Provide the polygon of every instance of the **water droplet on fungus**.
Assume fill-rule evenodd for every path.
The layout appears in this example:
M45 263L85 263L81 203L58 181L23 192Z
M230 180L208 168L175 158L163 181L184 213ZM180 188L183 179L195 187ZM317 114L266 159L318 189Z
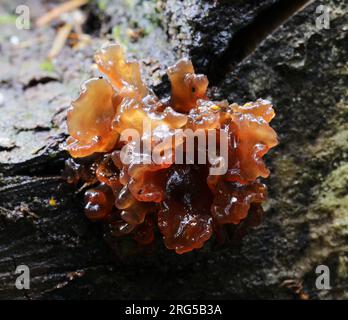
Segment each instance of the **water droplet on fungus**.
M226 224L236 225L235 239L244 236L247 226L254 226L259 223L263 213L261 205L266 199L266 186L258 180L269 176L269 171L263 161L263 156L278 143L276 134L269 124L275 114L270 102L262 99L242 105L225 101L210 101L206 94L208 80L205 75L195 75L192 63L186 59L180 60L167 70L171 86L171 95L169 99L159 99L146 85L141 78L140 65L137 61L127 61L123 50L117 43L104 47L96 53L95 60L100 71L106 77L91 79L85 83L78 98L72 104L67 117L68 130L67 149L73 158L67 160L65 176L70 183L81 183L93 184L93 188L85 191L85 214L92 221L103 220L112 236L131 236L139 243L145 245L154 241L154 230L156 226L162 234L165 246L181 254L199 248L216 232L220 233ZM209 174L210 162L203 164L183 162L179 164L175 162L175 151L187 144L185 135L181 142L172 143L176 129L202 129L205 135L211 130L227 133L228 147L227 173L218 176ZM140 135L140 144L130 139L125 141L120 138L123 131L134 128ZM158 164L144 151L146 144L151 152L157 150L160 158L167 160ZM121 151L125 147L130 160L126 163L122 161ZM151 125L150 133L143 128L144 120ZM194 153L198 154L197 143L193 143ZM217 138L216 143L219 151L221 141ZM140 158L149 161L139 163Z

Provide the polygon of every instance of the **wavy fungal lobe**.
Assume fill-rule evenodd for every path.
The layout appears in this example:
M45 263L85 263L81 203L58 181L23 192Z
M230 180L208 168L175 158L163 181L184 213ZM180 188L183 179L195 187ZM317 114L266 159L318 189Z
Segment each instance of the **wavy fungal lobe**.
M76 184L81 182L92 186L85 193L85 214L91 221L104 221L109 233L114 237L129 235L142 245L153 243L155 227L162 233L165 246L180 254L202 247L214 234L218 240L224 238L226 225L234 225L234 235L238 237L244 234L247 227L258 225L263 213L261 205L267 196L266 187L259 179L268 177L269 173L262 157L278 143L276 134L269 124L275 114L270 102L262 99L242 105L230 104L226 101L210 101L206 94L208 83L207 76L195 74L192 63L186 59L181 60L167 70L171 86L171 96L160 100L141 79L140 64L136 61L127 61L123 49L117 43L103 47L94 57L100 72L105 76L88 80L83 86L79 97L72 103L67 116L69 137L65 146L73 158L67 160L65 174L68 182ZM213 176L209 170L217 164L210 159L204 163L196 161L202 151L197 142L189 143L185 135L180 139L174 139L177 129L194 131L198 129L207 137L209 131L216 130L216 155L221 153L223 143L218 134L225 133L227 146L226 173ZM139 135L139 142L132 138L124 139L123 134L133 128ZM178 163L175 156L179 149L184 151L184 162ZM150 156L155 150L163 161L156 161ZM190 150L195 156L193 161L188 161L185 155ZM123 161L122 150L126 150L128 162ZM149 129L144 129L144 123L149 124ZM210 158L208 149L206 153Z

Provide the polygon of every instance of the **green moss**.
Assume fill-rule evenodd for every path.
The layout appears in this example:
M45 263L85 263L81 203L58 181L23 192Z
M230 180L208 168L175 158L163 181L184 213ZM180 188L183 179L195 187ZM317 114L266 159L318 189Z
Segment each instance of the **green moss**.
M17 16L8 14L3 14L5 15L0 15L0 25L14 24L16 22Z
M338 161L346 160L348 153L348 125L345 121L348 115L348 105L341 101L337 105L337 112L334 118L330 121L331 130L324 133L310 149L313 155L313 158L320 162L325 163L332 163Z
M322 185L322 186L324 190L328 190L331 194L338 195L347 194L348 196L348 163L345 163L339 167L332 172L330 174Z
M98 0L97 3L97 5L99 9L100 10L104 12L106 10L107 6L107 0Z
M282 181L282 185L287 187L285 188L287 188L291 185L292 185L297 176L300 171L301 173L301 169L290 156L282 156L278 155L280 156L274 157L273 163L275 168L274 172L272 172L272 176L277 177L281 177Z
M114 26L112 30L112 36L114 40L127 47L128 45L128 40L125 34L124 30L122 30L120 26Z
M54 66L51 60L47 59L40 63L40 69L43 71L50 72L54 72Z
M320 191L315 205L311 214L312 217L320 218L320 214L325 213L331 221L331 227L327 230L332 234L332 238L342 239L348 235L348 163L345 163L333 171L332 171L320 187Z
M338 274L340 278L347 279L348 275L348 257L344 256L340 256L339 258L338 265Z
M125 5L130 9L133 9L135 5L135 0L124 0Z

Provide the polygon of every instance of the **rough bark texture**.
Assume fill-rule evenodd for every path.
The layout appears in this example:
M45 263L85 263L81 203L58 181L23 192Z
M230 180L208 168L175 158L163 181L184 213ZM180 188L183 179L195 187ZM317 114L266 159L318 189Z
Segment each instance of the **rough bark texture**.
M25 31L16 30L9 15L18 1L6 1L0 5L0 92L3 98L0 102L0 298L118 299L185 298L299 298L304 291L311 299L348 298L348 189L347 22L347 8L342 1L334 0L315 1L296 13L289 1L279 0L200 1L196 0L168 1L106 1L93 2L83 9L89 16L84 30L93 36L92 44L79 51L66 47L48 68L44 61L56 31L50 27ZM151 251L140 251L127 239L122 240L111 250L100 226L88 222L82 212L81 195L65 184L59 176L67 155L61 148L66 132L64 120L66 107L78 91L79 84L96 72L92 64L93 53L110 35L127 45L131 54L143 58L145 71L153 76L148 80L160 94L169 90L164 69L183 54L192 57L197 69L206 72L213 82L209 96L236 102L243 102L261 97L273 101L277 114L273 124L279 134L281 143L267 158L272 174L267 183L270 193L263 224L246 237L240 247L216 247L212 241L201 250L179 256L163 248L161 240ZM31 288L25 292L15 289L15 267L21 264L29 265L31 272ZM315 268L321 264L329 265L331 273L331 290L316 290L315 285ZM316 29L315 20L318 15L315 11L319 4L330 6L330 29ZM34 19L42 14L48 5L44 0L27 1ZM145 29L143 36L137 39L130 39L126 31L129 27ZM291 279L300 290L286 288ZM49 200L53 197L57 201L54 206Z

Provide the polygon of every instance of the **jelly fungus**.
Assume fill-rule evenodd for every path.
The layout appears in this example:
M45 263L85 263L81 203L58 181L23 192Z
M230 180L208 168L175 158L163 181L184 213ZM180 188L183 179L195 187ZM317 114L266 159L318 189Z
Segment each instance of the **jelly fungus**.
M90 79L83 85L80 95L71 105L67 117L69 136L65 146L73 158L67 160L65 174L68 182L76 184L81 182L92 187L85 192L85 214L91 221L103 221L112 236L130 235L139 243L145 245L153 242L156 226L163 236L165 246L181 254L201 247L214 235L219 239L227 225L234 225L236 235L243 234L248 226L257 226L263 213L261 205L266 198L266 187L258 179L270 176L262 157L273 147L277 145L277 135L269 124L275 114L270 102L262 99L242 105L225 101L210 101L206 95L208 80L206 76L194 73L193 63L186 59L179 60L174 66L169 67L167 71L171 86L171 97L159 99L142 80L139 61L126 61L124 51L117 43L103 47L94 57L102 77ZM219 175L211 175L210 168L214 166L213 162L188 161L177 162L176 153L188 144L185 135L177 141L174 137L178 129L202 130L206 136L211 129L227 135L226 171ZM140 138L138 143L132 138L122 139L124 132L131 129L136 130ZM151 152L159 149L163 162L154 161L151 157ZM223 140L216 138L216 149L218 154ZM200 151L195 142L191 147L196 156ZM129 157L126 163L122 158L122 149ZM150 131L144 129L144 123L150 124Z

